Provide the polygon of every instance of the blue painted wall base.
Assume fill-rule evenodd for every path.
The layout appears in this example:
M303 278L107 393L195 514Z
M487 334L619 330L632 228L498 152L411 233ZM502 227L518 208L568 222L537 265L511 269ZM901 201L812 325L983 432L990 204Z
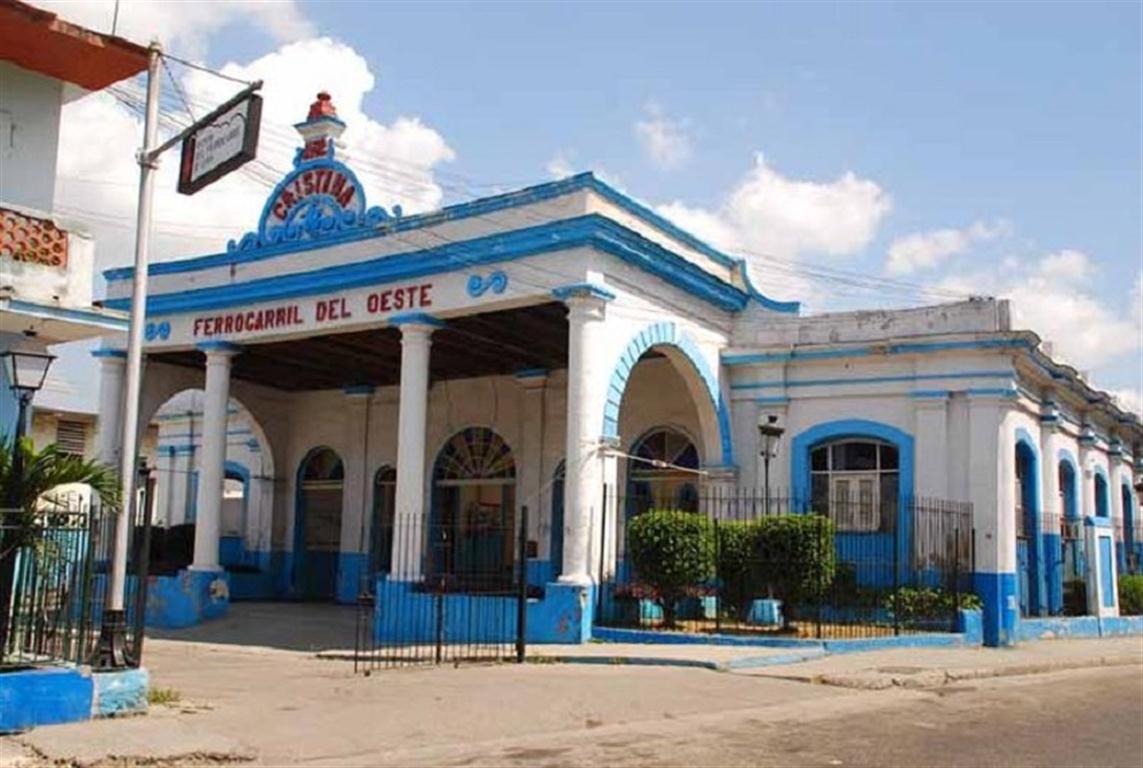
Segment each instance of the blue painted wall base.
M183 628L196 625L206 620L222 617L227 613L229 602L229 574L223 571L182 570L175 576L159 576L150 578L148 585L145 622L148 627L171 629Z
M1029 618L1020 620L1017 636L1020 641L1029 641L1068 638L1092 638L1118 636L1143 635L1143 616L1100 617L1090 616L1073 617Z
M1019 618L1019 600L1017 576L1014 572L1004 573L990 573L976 572L974 576L974 589L981 598L983 605L983 640L986 647L1003 647L1013 645L1017 640L1017 626Z
M418 590L418 584L381 578L377 584L377 597L374 618L374 637L381 643L432 643L437 637L438 599L443 601L441 633L445 642L513 642L517 634L516 596L452 594L439 595ZM528 599L526 611L526 638L529 643L579 644L590 640L594 587L549 582L545 587L543 599Z
M95 672L92 676L94 684L94 694L91 711L92 717L110 717L147 711L148 703L149 675L145 668L133 669Z
M90 673L75 667L59 668L37 668L0 673L0 733L12 733L38 726L88 720L92 715L94 685Z
M340 604L355 604L359 596L367 585L365 581L369 570L369 555L364 553L341 552L338 556L337 578L335 600Z

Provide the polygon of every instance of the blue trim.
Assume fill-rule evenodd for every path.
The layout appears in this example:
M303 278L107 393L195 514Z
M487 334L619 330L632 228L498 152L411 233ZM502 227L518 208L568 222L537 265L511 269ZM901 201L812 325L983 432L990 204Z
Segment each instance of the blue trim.
M759 397L754 399L754 402L759 405L784 405L790 402L789 398L784 396L774 396L772 397Z
M237 353L242 351L242 346L228 341L218 340L198 342L195 346L195 348L205 353L215 351Z
M1013 399L1019 396L1018 389L1014 388L971 388L960 391L971 396L986 397L996 397L1008 399Z
M915 390L909 393L910 397L917 399L946 399L952 394L951 390L936 389L930 390Z
M390 325L398 327L405 325L420 325L429 326L435 328L440 328L445 326L445 322L429 314L421 312L406 312L392 316L389 320Z
M791 444L791 470L790 487L793 492L792 497L808 509L811 498L811 451L821 444L848 438L873 438L882 440L895 446L898 452L899 470L898 530L902 535L897 535L898 563L903 573L908 573L912 536L912 521L909 513L911 500L914 492L915 472L915 442L913 436L893 426L879 422L857 419L845 419L818 424L805 430L793 437Z
M1012 371L987 370L989 371L972 371L936 374L916 374L885 376L825 379L813 379L785 381L749 382L730 385L732 390L762 389L788 387L819 386L827 386L841 384L873 384L935 380L983 378L1012 378ZM941 392L947 394L946 390L920 390L917 394L927 392Z
M8 311L50 319L64 320L119 331L128 329L128 319L110 316L93 309L89 310L46 305L15 298L8 298L6 302ZM130 299L125 301L129 305Z
M92 716L94 697L94 683L90 671L76 667L42 668L20 669L4 672L0 680L0 734L13 733L40 726L87 720Z
M956 350L979 349L988 349L1033 348L1033 343L1026 339L1014 338L962 341L938 342L913 342L884 345L868 345L837 349L815 350L802 350L796 349L779 352L763 353L723 354L722 363L729 366L748 365L783 362L791 360L808 360L923 353Z
M552 297L564 301L574 297L587 297L599 299L605 301L613 301L617 295L607 287L588 282L581 282L558 287L551 290Z
M723 266L740 269L749 290L749 295L765 307L780 312L798 312L798 302L776 302L762 295L751 283L743 259L724 254L648 208L600 181L588 172L557 181L541 184L504 194L470 201L425 214L382 221L375 226L331 235L320 241L300 241L264 246L254 251L221 253L178 261L153 264L148 268L151 275L182 273L270 258L276 255L299 252L332 245L380 237L460 219L484 215L498 211L551 199L583 189L590 189L625 210L647 221L677 240L712 259ZM103 274L108 282L132 279L133 267L105 270Z
M308 271L290 273L243 282L151 295L146 306L149 317L321 294L438 274L483 264L501 263L536 255L588 247L618 258L726 311L742 311L749 298L745 291L720 279L673 252L600 215L589 215L454 243ZM107 300L107 306L128 307L129 297Z
M90 354L95 358L109 358L126 359L126 351L121 349L105 348L99 348L101 349L92 350Z
M343 393L347 395L372 395L376 388L370 384L357 384L343 387Z
M507 289L509 278L503 270L494 270L485 278L478 274L470 275L466 283L466 291L471 298L479 298L489 291L495 294L501 294Z
M611 375L603 415L602 435L606 438L619 438L618 424L620 407L627 382L634 367L643 353L655 346L667 345L678 349L691 364L706 387L717 421L722 455L721 465L735 465L734 458L729 409L722 395L717 377L689 333L679 331L674 322L660 322L646 327L633 337L620 355Z
M530 368L516 371L513 375L515 379L529 379L546 377L549 373L548 369L540 368Z
M1084 518L1083 522L1085 527L1109 529L1112 527L1110 518L1102 517L1093 517L1089 516Z
M1045 609L1044 590L1044 546L1042 526L1042 506L1041 489L1042 465L1038 441L1023 427L1018 427L1015 431L1014 450L1018 453L1022 446L1027 452L1027 472L1023 478L1023 484L1018 490L1022 496L1020 500L1026 519L1025 524L1029 546L1027 611L1029 615L1041 615Z

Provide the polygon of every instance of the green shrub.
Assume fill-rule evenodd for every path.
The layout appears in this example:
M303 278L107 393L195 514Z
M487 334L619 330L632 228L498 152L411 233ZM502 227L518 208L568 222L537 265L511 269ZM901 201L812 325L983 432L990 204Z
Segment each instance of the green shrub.
M899 621L906 626L915 626L922 625L938 620L951 618L957 608L969 610L979 610L983 607L979 596L971 592L955 593L946 589L925 587L919 588L905 587L898 590L896 595L890 594L885 597L883 606L891 615L896 614Z
M675 626L676 603L699 587L713 575L715 560L715 545L711 520L701 515L677 510L652 510L637 516L628 524L627 539L627 551L640 581L652 587L663 611L664 621L669 628Z
M831 586L835 573L834 525L827 517L811 514L770 516L759 520L751 570L752 585L757 592L771 595L783 601L783 616L787 629L799 603L823 598Z
M760 529L758 521L726 521L717 523L717 577L722 586L721 595L738 619L742 619L746 616L757 589L751 577L751 569Z
M1119 607L1121 615L1138 615L1143 614L1143 574L1127 574L1119 577L1118 584Z

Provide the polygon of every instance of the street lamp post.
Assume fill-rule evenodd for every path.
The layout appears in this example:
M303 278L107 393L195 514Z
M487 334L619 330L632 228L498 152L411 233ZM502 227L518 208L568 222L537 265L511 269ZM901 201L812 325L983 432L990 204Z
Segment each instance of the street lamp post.
M9 385L18 402L17 420L12 440L12 451L9 483L4 501L5 515L0 517L0 580L0 657L7 650L11 601L15 567L17 546L8 542L17 535L22 524L19 514L23 492L23 453L20 445L26 433L27 410L36 392L42 388L49 368L55 356L48 353L16 350L10 350L0 354ZM6 515L15 520L14 524L3 519Z
M761 455L763 460L764 476L764 513L768 516L770 509L770 460L776 456L778 443L785 429L777 424L779 416L771 414L767 416L766 421L760 421L758 427L760 438Z

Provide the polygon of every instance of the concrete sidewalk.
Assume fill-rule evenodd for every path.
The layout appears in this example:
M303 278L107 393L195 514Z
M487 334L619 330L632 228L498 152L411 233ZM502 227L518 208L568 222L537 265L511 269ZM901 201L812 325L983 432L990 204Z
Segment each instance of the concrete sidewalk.
M791 650L716 646L664 646L601 644L531 649L533 663L383 670L367 678L353 673L352 661L321 660L311 651L155 639L146 648L154 686L178 692L178 701L152 708L147 716L47 727L0 741L0 766L35 765L131 766L219 765L240 760L265 765L307 764L316 765L440 763L439 755L499 741L561 739L573 732L599 734L651 727L669 731L684 719L692 728L738 713L763 724L793 717L799 722L820 713L862 712L955 680L1115 665L1143 682L1143 638L1043 641L1005 650L969 648L893 650L831 656L722 674L695 667L735 671L735 666L772 661ZM556 663L560 658L589 663Z

